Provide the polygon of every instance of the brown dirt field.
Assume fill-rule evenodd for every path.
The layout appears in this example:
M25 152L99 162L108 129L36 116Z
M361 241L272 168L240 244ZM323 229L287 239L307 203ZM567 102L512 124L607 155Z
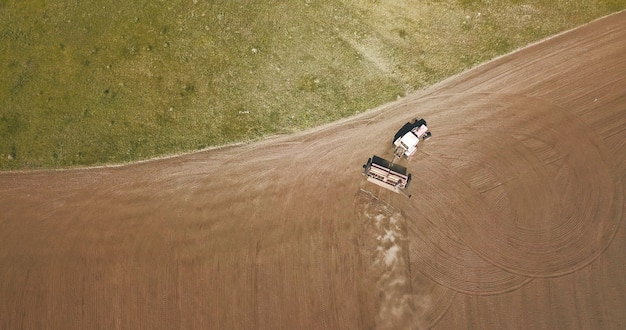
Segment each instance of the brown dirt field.
M80 329L103 328L144 329L377 329L433 328L626 329L626 230L620 224L625 214L626 141L626 12L619 13L507 55L405 98L360 115L310 131L247 144L125 166L76 170L0 173L0 329ZM360 167L373 154L392 157L391 139L400 126L417 115L426 119L434 135L411 161L401 160L413 174L410 199L365 182Z

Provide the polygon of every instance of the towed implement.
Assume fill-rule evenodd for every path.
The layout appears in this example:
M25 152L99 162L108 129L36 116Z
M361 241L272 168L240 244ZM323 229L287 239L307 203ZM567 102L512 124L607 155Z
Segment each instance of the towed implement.
M374 154L363 166L363 175L367 176L367 181L371 182L382 187L398 193L403 193L409 197L411 197L403 191L409 186L411 179L411 174L407 174L407 168L396 164L395 164L375 155Z

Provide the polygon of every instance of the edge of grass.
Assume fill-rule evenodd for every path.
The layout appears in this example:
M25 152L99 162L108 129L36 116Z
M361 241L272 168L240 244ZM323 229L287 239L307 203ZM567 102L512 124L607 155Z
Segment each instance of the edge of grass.
M4 23L0 29L0 62L4 74L0 76L0 170L68 168L128 163L232 144L251 142L268 136L295 132L345 118L396 99L526 45L626 8L626 0L577 0L568 2L460 0L403 1L381 0L340 0L332 3L310 0L292 2L272 1L253 3L238 1L207 2L197 1L142 1L122 3L104 0L97 5L63 1L51 4L40 0L18 1L0 0L0 18Z

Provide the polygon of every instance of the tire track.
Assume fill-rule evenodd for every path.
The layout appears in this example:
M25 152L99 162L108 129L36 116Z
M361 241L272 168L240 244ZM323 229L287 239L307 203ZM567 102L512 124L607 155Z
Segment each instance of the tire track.
M595 142L599 139L581 122L558 107L536 99L520 97L516 100L495 94L483 94L475 96L482 99L475 105L468 104L464 110L468 114L479 112L480 130L485 132L484 137L460 148L458 141L475 138L474 132L455 132L449 139L444 133L438 141L439 146L431 152L440 167L448 168L448 174L438 173L439 179L450 188L448 192L439 191L439 196L475 196L474 206L467 205L467 209L475 209L474 215L462 212L451 214L445 220L451 231L458 235L471 249L487 260L509 271L520 275L546 277L566 274L585 266L598 256L610 242L621 219L620 191L615 186L615 168L605 161L607 153ZM430 173L438 169L430 163ZM457 208L453 197L446 197ZM472 128L474 121L468 121L467 126ZM435 191L442 188L432 187Z
M467 246L452 232L448 229L444 223L433 223L432 217L409 205L403 211L407 220L407 225L409 241L410 262L412 267L417 269L431 280L447 288L461 293L479 295L489 295L505 293L517 289L529 282L531 278L508 272L494 265L478 255Z

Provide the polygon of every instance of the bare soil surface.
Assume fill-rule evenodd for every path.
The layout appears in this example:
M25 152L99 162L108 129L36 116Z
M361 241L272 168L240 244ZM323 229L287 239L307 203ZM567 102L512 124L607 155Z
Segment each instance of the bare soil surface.
M626 12L619 13L502 57L408 97L349 119L295 135L281 136L254 143L125 166L63 171L11 172L0 173L0 329L80 329L103 328L146 329L290 329L545 328L597 328L618 329L626 327L626 231L623 226L626 159ZM364 181L360 166L374 154L390 159L394 155L390 143L397 129L414 117L426 118L434 137L423 144L414 159L400 161L413 175L410 199Z

